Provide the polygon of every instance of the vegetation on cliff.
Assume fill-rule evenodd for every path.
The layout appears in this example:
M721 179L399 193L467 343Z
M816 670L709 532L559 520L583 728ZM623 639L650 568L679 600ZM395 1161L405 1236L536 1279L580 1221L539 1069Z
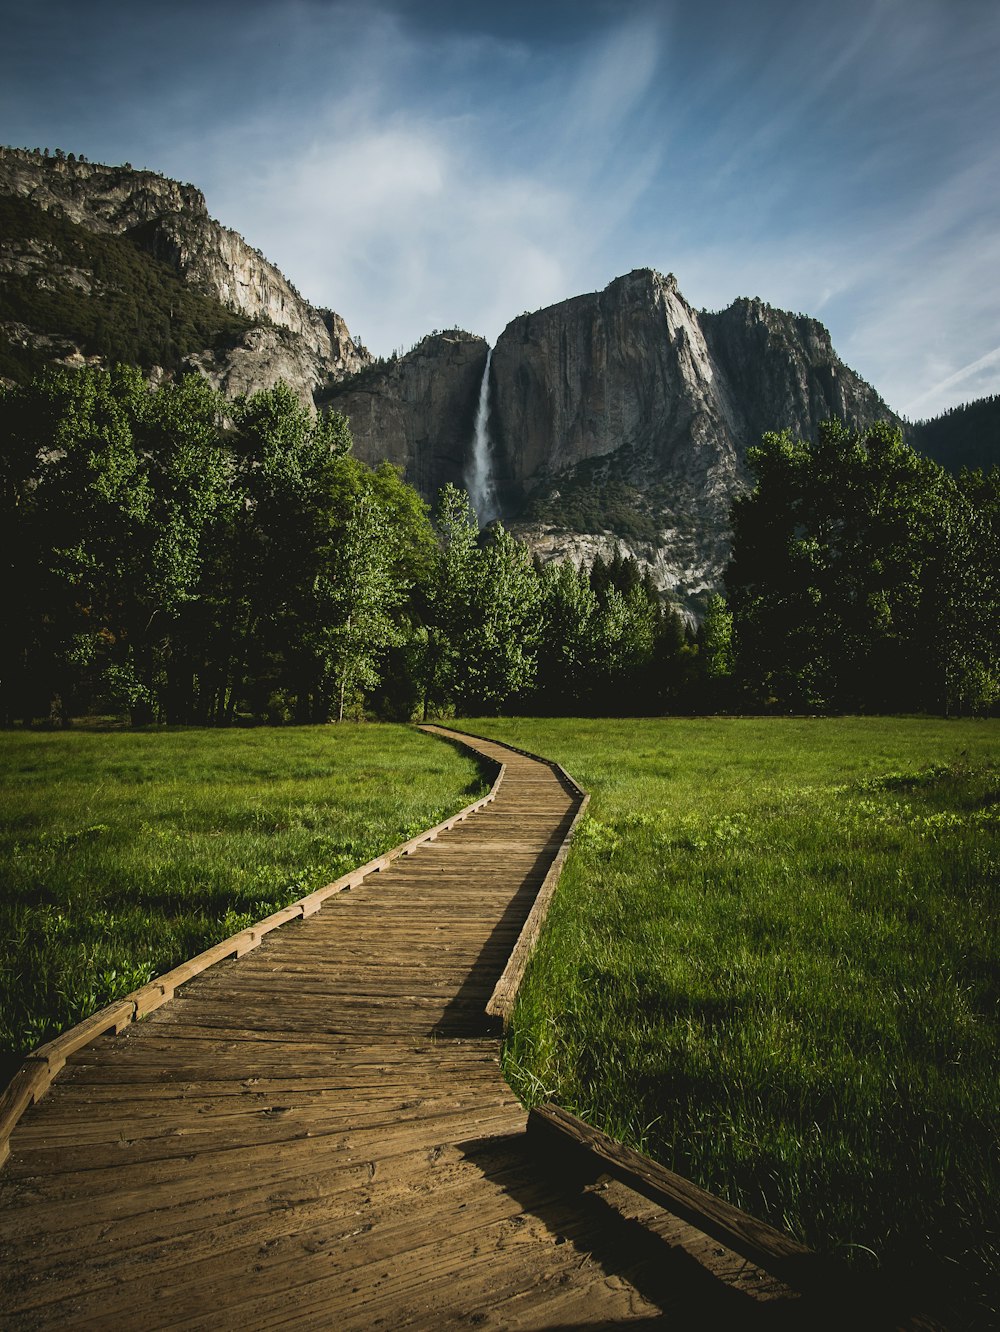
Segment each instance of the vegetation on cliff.
M19 197L0 195L0 232L5 242L0 264L0 376L26 382L57 354L74 348L105 361L176 370L186 355L218 345L247 331L254 323L186 285L173 268L137 247L127 236L99 234ZM29 334L20 337L9 325L21 325Z

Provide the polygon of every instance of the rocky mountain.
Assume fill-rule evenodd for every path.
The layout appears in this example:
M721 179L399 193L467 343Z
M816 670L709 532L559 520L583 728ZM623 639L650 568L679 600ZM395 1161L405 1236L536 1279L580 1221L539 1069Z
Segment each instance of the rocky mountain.
M201 191L145 170L95 164L61 154L54 156L12 148L0 148L0 197L20 204L18 235L5 234L0 242L0 277L13 292L28 318L2 318L0 332L10 344L24 348L55 344L70 358L94 354L84 338L65 349L57 297L79 313L80 296L88 296L99 308L87 327L108 317L99 302L122 294L121 270L133 267L132 256L142 256L146 269L129 280L160 294L167 276L238 320L217 319L218 334L201 346L184 347L185 359L230 395L270 385L282 377L310 404L315 393L335 380L359 370L372 359L353 339L339 314L310 305L269 261L236 233L211 219ZM32 230L23 221L26 208L48 216ZM110 258L115 269L115 281L102 279ZM29 302L25 282L44 296ZM170 317L176 318L175 301L170 301ZM153 345L171 342L161 336Z
M230 397L286 380L307 404L348 414L358 455L373 464L388 458L430 502L445 481L461 485L469 473L480 390L488 363L492 479L503 519L545 559L629 553L651 572L658 586L694 614L719 582L729 551L729 507L746 483L745 451L764 431L786 428L807 437L831 414L859 428L893 415L874 391L838 359L822 324L745 298L714 314L692 309L671 277L643 268L616 279L605 288L514 319L501 335L490 359L484 338L457 330L429 335L404 356L376 362L352 339L341 316L310 305L273 265L235 233L210 218L201 191L155 174L15 149L0 149L0 376L10 363L23 374L42 359L131 359L155 373L197 368Z
M504 519L543 559L612 556L617 546L651 571L657 585L693 612L719 583L729 552L729 506L746 483L745 452L767 430L788 428L811 437L821 420L836 415L859 427L894 416L877 394L835 356L827 330L815 320L773 309L758 300L739 300L720 313L696 312L683 298L673 277L645 269L626 274L603 289L512 320L493 351L490 379L493 470ZM357 449L364 458L389 457L429 499L445 480L460 483L471 442L487 345L470 334L456 333L425 339L412 353L333 387L324 400L349 415Z

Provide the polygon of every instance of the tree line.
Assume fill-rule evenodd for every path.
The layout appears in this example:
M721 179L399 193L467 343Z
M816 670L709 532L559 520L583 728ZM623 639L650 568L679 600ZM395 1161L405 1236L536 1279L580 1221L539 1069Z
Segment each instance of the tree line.
M284 385L229 403L195 374L152 390L137 368L51 370L0 393L0 479L6 570L0 653L0 714L5 724L49 718L56 724L88 712L126 714L132 722L230 724L239 720L317 722L368 713L398 719L458 711L494 711L516 699L542 706L634 710L645 687L644 707L660 706L656 657L697 650L676 613L667 610L630 560L596 561L592 572L534 566L526 548L499 525L481 536L464 492L445 487L433 523L424 503L388 463L372 470L351 455L348 422L336 412L315 419Z
M27 384L0 390L0 516L5 534L6 592L0 612L0 717L5 725L49 719L55 725L86 713L126 715L133 724L321 721L369 715L392 719L511 710L579 714L634 714L747 708L984 710L997 699L996 572L998 481L978 474L952 479L882 426L860 437L830 424L814 446L774 434L749 455L758 486L734 506L735 544L725 597L713 595L698 629L662 599L632 558L540 565L500 523L480 534L465 492L445 486L434 514L388 463L372 469L352 456L348 423L337 412L315 418L283 384L230 403L194 374L152 389L137 368L47 370Z

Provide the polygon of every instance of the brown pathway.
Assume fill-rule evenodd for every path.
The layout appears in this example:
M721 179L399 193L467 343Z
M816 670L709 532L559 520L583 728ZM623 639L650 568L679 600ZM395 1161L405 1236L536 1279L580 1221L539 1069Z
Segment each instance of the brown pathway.
M524 1139L525 1114L499 1073L497 1035L484 1010L547 869L573 818L579 799L552 767L487 742L475 742L481 753L508 765L495 803L306 918L275 930L252 954L202 973L147 1019L79 1051L13 1131L10 1157L0 1173L0 1327L9 1328L301 1328L695 1326L773 1325L796 1307L768 1277L618 1183L561 1174Z

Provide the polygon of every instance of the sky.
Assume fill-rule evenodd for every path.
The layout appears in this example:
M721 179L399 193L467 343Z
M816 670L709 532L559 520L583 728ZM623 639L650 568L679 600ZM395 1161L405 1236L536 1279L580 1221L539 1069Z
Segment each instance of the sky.
M129 162L199 186L213 215L263 251L314 304L333 307L374 354L408 349L431 329L461 327L495 340L510 318L587 291L639 266L672 273L695 308L720 309L743 295L816 317L829 327L837 353L903 415L916 420L1000 389L1000 8L993 0L699 0L493 0L173 0L170 5L119 0L0 0L0 142L84 153L92 162Z

